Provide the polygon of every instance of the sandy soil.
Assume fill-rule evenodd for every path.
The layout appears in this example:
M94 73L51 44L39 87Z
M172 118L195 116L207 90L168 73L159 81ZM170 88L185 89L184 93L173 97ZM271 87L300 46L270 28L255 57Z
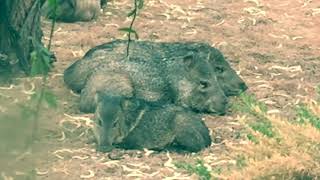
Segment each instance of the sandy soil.
M195 41L206 42L221 50L229 60L233 68L236 69L249 86L249 92L254 94L261 101L267 104L271 113L275 113L290 117L294 116L293 107L307 97L316 98L316 87L319 83L320 77L320 38L318 34L320 30L320 2L309 0L198 0L150 0L145 2L145 6L138 18L134 26L142 40L165 41ZM213 170L217 169L221 164L232 164L232 159L225 159L224 155L229 153L226 144L243 144L246 140L238 134L243 127L238 123L238 114L230 111L226 116L220 117L206 116L206 123L213 132L212 136L215 142L212 146L200 153L186 155L173 153L142 151L128 151L118 150L108 154L95 153L94 144L90 142L91 133L89 129L91 125L89 118L93 115L81 114L77 109L78 97L69 91L64 85L61 75L66 67L79 58L88 50L96 45L116 39L127 37L117 28L129 26L130 20L124 16L130 11L132 2L128 0L118 0L110 2L105 12L95 21L91 22L67 23L57 23L52 48L57 58L55 67L50 77L49 86L59 98L59 108L53 111L44 108L45 113L41 116L39 136L31 153L20 147L24 143L14 143L10 152L4 159L11 159L8 164L3 164L2 178L13 176L22 177L26 168L36 166L37 179L138 179L197 179L196 175L190 175L185 171L175 168L173 163L182 161L193 162L197 159L203 159L208 166ZM16 101L24 102L30 95L22 91L32 88L31 83L39 84L41 79L20 79L12 89L0 88L0 111L15 111L9 106ZM27 127L24 123L16 122L22 127L17 130L23 137L11 138L13 142L23 142L29 136L30 132L21 133L21 129ZM44 42L48 40L50 25L49 21L43 20ZM18 144L20 151L15 151L16 144ZM13 131L7 129L9 135ZM10 173L13 167L15 171Z

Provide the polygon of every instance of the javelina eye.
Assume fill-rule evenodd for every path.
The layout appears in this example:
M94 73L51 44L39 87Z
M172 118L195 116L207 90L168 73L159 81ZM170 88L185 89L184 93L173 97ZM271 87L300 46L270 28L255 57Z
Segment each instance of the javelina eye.
M117 127L118 122L116 121L114 121L112 125L113 129L115 127Z
M222 67L217 66L216 68L215 66L215 72L219 73L223 73L224 72L224 68Z
M200 86L203 90L204 89L208 88L209 84L209 82L204 80L201 80L200 82Z
M102 120L100 119L98 119L97 124L100 126L102 126Z

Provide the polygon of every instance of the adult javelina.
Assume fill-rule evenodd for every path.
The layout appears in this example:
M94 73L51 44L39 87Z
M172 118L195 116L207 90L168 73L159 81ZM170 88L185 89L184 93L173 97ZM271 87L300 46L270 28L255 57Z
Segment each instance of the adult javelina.
M98 0L57 0L56 16L55 16L57 21L69 22L82 21L89 21L98 17L101 8L100 3L102 3ZM49 4L49 1L47 0L44 4L42 8L42 14L48 18L52 19L53 17L54 19L54 6Z
M190 108L196 111L223 114L226 108L227 100L216 79L214 72L206 61L198 61L207 54L194 54L191 52L188 54L162 59L157 59L151 56L147 57L132 57L128 58L118 53L106 56L101 55L98 50L96 54L77 61L66 70L64 76L66 84L74 90L81 90L80 110L84 112L94 112L96 105L96 101L94 101L94 97L97 91L101 91L113 95L118 95L130 97L134 94L137 97L149 101L154 102L158 101L163 102L172 102L183 107ZM98 66L91 67L91 62L96 63L100 62L104 58L109 58L109 60ZM85 60L87 58L93 59L91 61Z
M183 54L189 52L193 52L198 53L200 52L208 54L208 58L202 60L207 60L212 67L215 73L218 80L220 86L223 90L226 96L235 96L239 95L243 92L248 88L245 83L237 74L231 67L230 65L219 50L210 46L210 45L204 43L190 42L178 42L170 43L166 42L160 43L158 48L158 43L144 42L139 42L142 49L145 45L154 45L153 49L161 49L160 52L163 51L161 55L165 57ZM132 53L139 52L137 50Z
M147 59L151 61L179 56L192 52L196 54L198 53L207 54L199 61L208 61L216 75L218 81L226 96L234 96L238 95L247 89L247 87L243 80L240 78L225 59L220 51L205 43L189 42L160 42L138 41L132 41L130 48L131 57ZM111 42L100 45L88 51L83 59L74 64L73 66L82 66L85 64L89 69L93 69L109 61L113 61L115 58L108 58L117 56L121 57L125 56L126 51L127 41L121 40L116 40ZM86 77L80 78L75 80L70 76L65 76L65 80L71 89L79 92L84 86ZM72 73L74 67L70 67L71 68L65 72ZM78 67L77 71L79 71Z
M99 95L99 101L94 119L95 120L94 133L96 137L98 145L97 148L99 151L106 152L111 151L114 146L116 146L128 149L141 149L145 148L150 149L160 150L174 145L174 147L188 151L195 152L199 151L211 144L211 140L208 129L202 121L199 116L191 112L188 112L183 109L173 105L163 105L156 103L147 102L141 99L120 97L120 96L104 96Z

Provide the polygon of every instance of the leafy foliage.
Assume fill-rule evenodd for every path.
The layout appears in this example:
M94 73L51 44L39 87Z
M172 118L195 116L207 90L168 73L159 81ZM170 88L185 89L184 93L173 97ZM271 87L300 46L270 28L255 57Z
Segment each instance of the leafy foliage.
M49 6L53 7L57 6L57 0L48 0L48 2Z
M31 52L31 76L42 75L48 75L48 73L52 67L52 64L49 62L51 61L50 57L50 53L47 48L41 47L37 47L35 51Z
M131 33L133 33L134 34L136 39L140 39L139 38L137 31L133 29L133 25L137 15L140 9L141 10L143 8L144 4L144 0L134 0L134 9L130 11L127 15L127 17L133 17L129 27L127 27L119 28L119 31L122 31L127 32L128 36L127 54L127 56L129 56L129 52L131 37Z

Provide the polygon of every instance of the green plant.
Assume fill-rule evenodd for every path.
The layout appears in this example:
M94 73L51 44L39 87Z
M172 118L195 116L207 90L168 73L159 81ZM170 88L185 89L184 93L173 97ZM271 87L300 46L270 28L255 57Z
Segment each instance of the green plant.
M132 20L129 27L119 28L119 31L123 31L128 33L128 39L127 52L127 56L129 56L129 50L131 39L131 33L133 33L134 34L136 39L139 39L138 33L133 28L133 24L135 20L138 13L138 11L142 9L144 4L144 0L134 0L134 9L127 14L127 17L129 17L133 16Z
M249 140L254 143L257 144L259 143L259 141L256 136L255 137L252 133L248 133L247 136L248 140Z
M245 113L250 115L256 118L254 122L249 122L249 127L250 127L254 130L270 138L276 137L275 136L276 132L274 132L272 124L268 118L266 118L267 106L263 103L258 101L253 95L249 95L249 94L244 93L239 96L239 100L238 102L233 104L232 107L233 109L242 113ZM250 140L256 143L259 141L251 134L248 134L247 137Z
M246 159L244 155L238 155L236 159L236 165L238 168L242 168L246 166L247 166Z
M266 118L262 118L264 119L260 119L254 122L249 123L249 125L253 130L257 131L270 138L276 137L275 136L275 132L273 130L272 123Z
M317 116L312 113L309 108L305 105L298 105L296 108L297 117L296 120L299 123L309 123L313 126L318 129L320 129L320 117Z
M256 112L256 108L259 108L261 111L261 113L266 113L267 111L267 107L264 103L260 102L252 95L246 93L242 93L238 98L239 100L238 102L233 104L232 107L235 111L238 111L244 113L246 113L257 116L259 112Z
M195 165L194 165L184 162L175 163L175 166L178 168L186 170L189 174L193 174L194 173L198 175L201 180L209 180L211 179L211 175L208 169L204 165L203 161L199 160L198 159Z

